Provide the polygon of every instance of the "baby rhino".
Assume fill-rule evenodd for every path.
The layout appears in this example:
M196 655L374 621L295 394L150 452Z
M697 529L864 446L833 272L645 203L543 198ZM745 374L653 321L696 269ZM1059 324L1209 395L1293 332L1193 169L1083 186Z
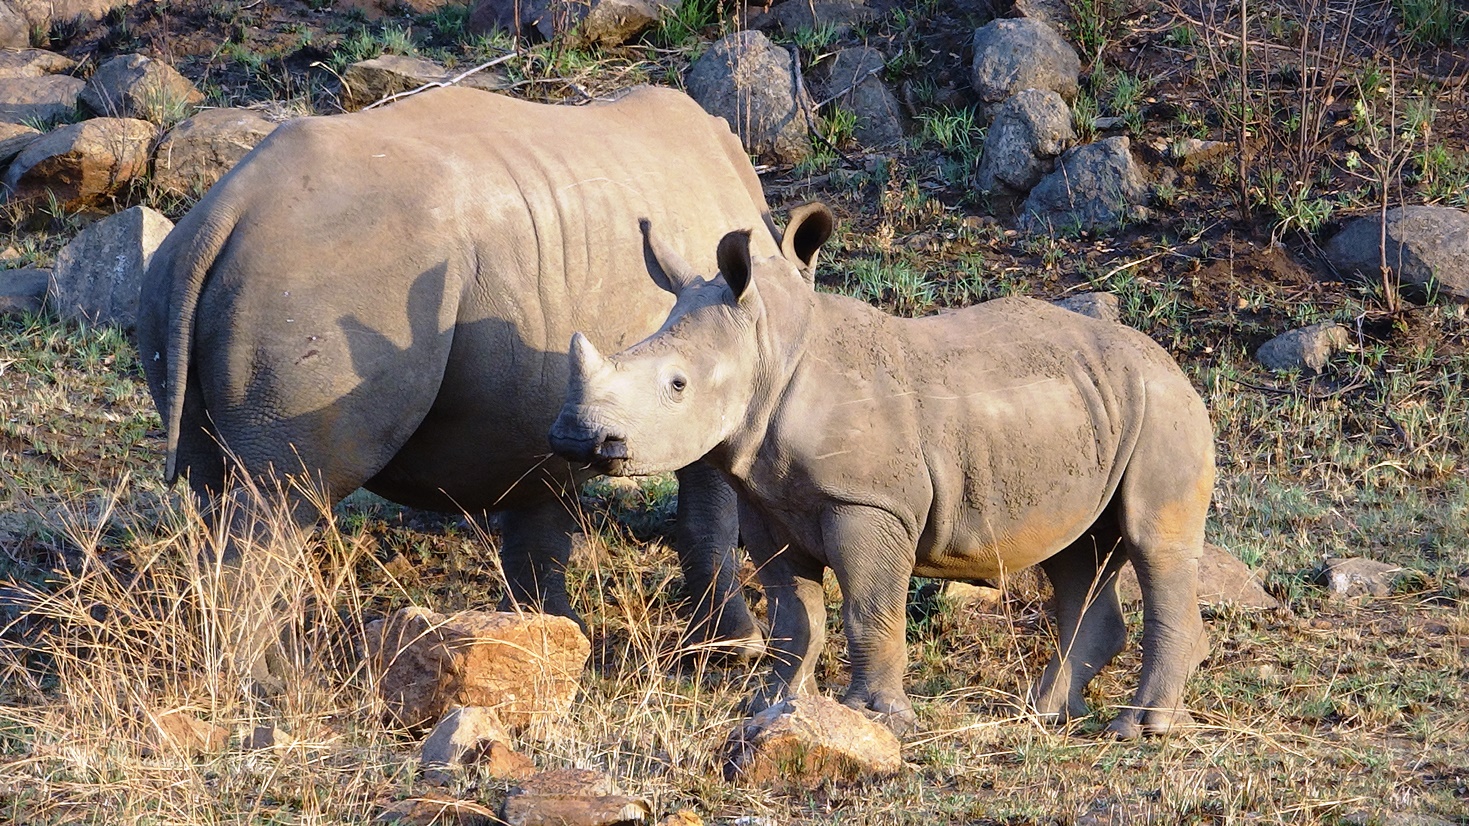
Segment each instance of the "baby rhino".
M708 280L691 271L644 223L653 280L678 299L658 333L619 354L604 358L580 332L572 339L569 397L549 435L554 450L613 474L638 475L674 470L703 456L730 477L741 499L741 525L769 601L774 670L752 702L753 712L808 688L824 635L823 572L833 568L841 589L853 679L842 702L877 714L902 734L917 722L902 685L905 668L905 600L910 576L990 579L1038 563L1054 585L1060 645L1030 697L1038 713L1060 720L1087 714L1083 688L1124 646L1127 634L1116 588L1116 570L1130 558L1144 595L1143 658L1135 700L1109 726L1127 738L1192 722L1181 701L1186 680L1208 652L1196 595L1197 568L1214 477L1212 430L1203 402L1173 360L1145 334L1028 299L1007 298L923 319L894 318L852 298L820 293L789 262L773 257L752 260L748 231L727 234L717 246L718 275ZM817 208L788 230L820 245L831 232L831 214Z

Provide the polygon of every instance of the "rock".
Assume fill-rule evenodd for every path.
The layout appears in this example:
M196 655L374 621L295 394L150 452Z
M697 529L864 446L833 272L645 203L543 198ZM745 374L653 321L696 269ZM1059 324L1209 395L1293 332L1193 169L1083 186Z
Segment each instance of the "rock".
M1364 558L1333 558L1325 560L1317 579L1332 596L1340 598L1354 598L1366 596L1383 597L1390 595L1396 576L1402 571L1400 567Z
M1023 206L1019 226L1026 232L1046 232L1058 230L1088 230L1113 228L1125 220L1144 217L1147 213L1141 206L1148 194L1143 172L1131 155L1129 139L1123 135L1070 149L1061 155L1056 170L1043 178L1031 191Z
M994 608L1002 602L1004 597L1003 591L990 585L977 584L955 580L950 580L943 583L938 592L938 598L942 604L951 609L970 610L982 610Z
M114 9L135 5L142 0L0 0L0 9L5 9L9 14L0 13L0 19L13 21L18 18L25 21L25 37L12 41L7 37L7 44L19 48L29 46L29 31L47 32L57 26L82 34Z
M160 124L167 124L181 119L192 111L192 107L202 102L205 97L195 86L167 64L139 54L127 54L114 57L101 64L80 93L80 100L96 114L109 117L136 118Z
M26 202L48 200L48 193L54 195L63 209L74 212L102 203L146 174L150 154L157 137L157 127L146 121L131 119L97 118L56 129L33 142L12 162L3 179L3 185L10 199Z
M0 121L15 123L53 122L74 117L76 111L78 96L86 84L84 80L66 75L45 75L37 77L17 77L0 79Z
M1260 574L1219 546L1206 542L1198 573L1198 599L1201 604L1213 606L1230 605L1250 609L1277 609L1281 604L1262 588ZM1118 576L1119 596L1124 604L1132 605L1142 602L1142 596L1135 571L1129 562L1120 570Z
M383 826L497 826L500 822L490 810L476 803L432 794L428 794L399 801L388 806L374 819L374 823Z
M610 776L598 771L575 769L563 769L538 773L526 779L510 791L501 813L501 819L511 826L609 826L646 823L651 817L652 811L647 801L623 795Z
M821 27L830 27L834 39L845 39L854 26L875 20L879 15L878 10L870 6L863 0L786 0L771 7L768 13L751 20L752 27L764 29L775 28L787 35L793 35L802 30L816 30Z
M1186 172L1194 172L1225 156L1234 149L1234 145L1221 141L1203 140L1195 138L1184 138L1173 143L1167 147L1169 157L1178 162L1181 169Z
M890 730L857 711L825 697L812 695L785 700L749 718L730 737L723 752L725 780L773 786L814 788L828 780L853 780L863 777L893 775L902 769L899 740Z
M0 164L6 164L42 135L41 131L26 125L0 122Z
M886 63L880 51L869 47L856 47L839 50L835 55L829 68L824 72L821 95L823 99L830 99L856 116L854 138L865 147L879 147L894 143L902 139L905 133L904 118L900 104L878 75Z
M242 746L245 750L252 751L270 750L287 741L284 732L273 724L253 726L249 733L243 735L241 739Z
M1057 31L1063 31L1073 24L1075 16L1070 3L1065 0L1013 0L1009 8L1003 16L1029 18L1045 24Z
M535 37L545 40L560 36L570 45L580 47L595 45L606 46L622 45L657 23L662 14L677 5L676 0L478 0L473 5L468 26L471 33L488 34L497 30L508 32L516 36Z
M22 48L0 51L0 79L22 77L37 77L68 72L77 66L76 61L57 53L40 49Z
M457 76L460 72L451 72L442 65L427 59L397 55L384 55L352 64L343 74L342 106L349 111L359 110L390 96L416 89L431 83L444 83ZM460 81L457 85L491 91L508 88L511 84L507 76L492 69L473 74Z
M684 809L670 814L659 821L659 826L704 826L704 820L696 813L690 810Z
M49 285L48 300L54 310L64 319L110 324L131 328L135 323L142 277L154 252L174 226L163 214L144 206L137 206L98 221L82 231L57 254Z
M1054 90L1068 103L1075 100L1079 88L1080 60L1075 50L1051 27L1037 20L1023 19L998 19L976 30L973 36L973 58L971 81L982 102L988 106L998 104L1025 89Z
M533 759L512 749L505 743L493 740L473 765L491 778L506 780L521 780L536 773L536 767Z
M222 752L227 746L230 734L227 729L198 719L193 713L183 709L177 709L148 717L142 752L144 757L169 756L195 757Z
M222 108L204 110L180 123L166 134L155 151L152 182L162 192L181 197L198 197L222 177L248 152L274 130L277 124L268 121L254 111L245 109Z
M448 617L419 608L407 608L385 620L374 621L366 629L367 656L380 676L378 686L391 714L401 726L416 728L440 718L453 706L482 706L492 709L512 731L528 725L534 718L567 714L579 688L579 679L590 653L590 643L575 623L565 617L531 613L464 612Z
M1077 141L1072 127L1070 110L1060 95L1050 90L1026 89L1009 98L996 109L986 136L978 172L980 189L992 192L1004 190L1024 196L1054 169L1054 159Z
M512 738L493 710L481 707L460 707L448 711L427 736L420 749L420 764L426 771L443 772L475 763L496 742L507 744L512 742Z
M1436 292L1458 301L1469 301L1469 213L1455 208L1433 206L1408 206L1387 210L1386 233L1387 264L1406 293L1417 298ZM1377 215L1354 220L1328 242L1325 252L1330 262L1342 276L1372 283L1381 283L1381 222Z
M8 2L0 2L0 49L24 49L30 45L30 24L24 15L12 8Z
M525 794L506 797L500 820L511 826L629 826L646 823L651 819L652 811L650 804L645 800L618 795L598 797L553 797Z
M0 271L0 315L38 314L42 309L49 279L49 271L35 268L23 268Z
M768 163L797 163L811 155L807 114L814 118L814 106L803 90L798 98L796 83L799 68L792 68L790 53L772 43L761 33L747 30L733 33L718 41L690 67L686 80L687 91L708 112L726 119L748 152Z
M342 78L342 105L347 111L355 111L384 98L414 89L426 84L443 80L447 74L446 67L427 59L398 55L383 55L378 57L353 63L344 72Z
M1323 322L1283 333L1269 340L1257 350L1256 359L1264 366L1273 371L1304 370L1313 373L1319 373L1333 353L1346 348L1350 345L1350 336L1345 328L1333 322Z
M1087 292L1067 297L1053 302L1056 306L1097 319L1115 323L1121 323L1120 301L1115 294L1103 292Z

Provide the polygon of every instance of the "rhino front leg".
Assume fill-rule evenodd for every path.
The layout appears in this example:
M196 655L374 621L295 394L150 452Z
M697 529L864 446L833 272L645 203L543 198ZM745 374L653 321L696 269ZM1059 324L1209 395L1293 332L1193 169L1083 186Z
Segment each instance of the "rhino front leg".
M899 520L888 512L866 506L841 506L831 509L822 521L827 554L838 579L843 595L842 611L853 678L842 700L845 705L875 714L900 737L917 729L917 720L903 686L906 664L906 600L909 580L915 565L915 545Z
M742 660L754 659L764 652L763 640L740 590L735 550L739 535L739 512L736 494L718 471L702 461L677 471L679 486L675 545L692 605L690 620L680 645L680 649L693 653L715 650Z
M801 549L778 545L754 509L741 505L740 519L748 550L757 567L766 598L770 630L767 654L773 659L772 669L747 704L747 712L753 715L789 697L805 692L813 677L815 665L825 643L826 606L822 583L825 566Z
M572 535L579 528L564 501L552 499L546 502L521 509L506 511L503 522L501 564L506 577L508 590L500 605L503 611L515 606L526 607L574 619L585 633L586 626L571 606L566 589L566 566L571 553Z
M1031 703L1039 715L1060 721L1085 716L1089 710L1084 699L1084 689L1094 676L1122 650L1126 642L1126 626L1117 592L1116 572L1126 560L1114 519L1110 514L1103 517L1110 525L1100 525L1061 552L1041 563L1055 592L1058 647L1031 696Z

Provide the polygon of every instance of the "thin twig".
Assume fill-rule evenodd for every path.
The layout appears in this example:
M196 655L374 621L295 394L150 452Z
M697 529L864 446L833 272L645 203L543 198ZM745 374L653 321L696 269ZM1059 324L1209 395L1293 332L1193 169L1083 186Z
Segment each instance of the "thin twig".
M433 88L441 88L455 85L472 75L497 65L504 63L517 56L517 53L511 52L476 66L449 79L430 82L413 89L391 95L364 107L362 111L370 110L404 98L412 96ZM343 86L347 85L343 80Z

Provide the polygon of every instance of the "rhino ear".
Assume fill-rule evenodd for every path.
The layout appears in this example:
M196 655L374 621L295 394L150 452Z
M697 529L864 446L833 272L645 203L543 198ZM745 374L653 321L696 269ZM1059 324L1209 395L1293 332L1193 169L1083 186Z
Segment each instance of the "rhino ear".
M738 230L726 234L721 240L717 249L717 258L719 269L736 300L741 302L751 290L752 268L750 246L751 230Z
M791 211L789 223L781 239L781 249L785 257L800 268L808 280L813 280L819 251L821 247L832 235L835 219L830 209L822 202L811 202L797 207Z
M644 259L649 273L653 280L661 289L676 295L692 283L698 276L681 256L663 241L662 237L652 232L650 219L642 218L639 223L644 239Z

